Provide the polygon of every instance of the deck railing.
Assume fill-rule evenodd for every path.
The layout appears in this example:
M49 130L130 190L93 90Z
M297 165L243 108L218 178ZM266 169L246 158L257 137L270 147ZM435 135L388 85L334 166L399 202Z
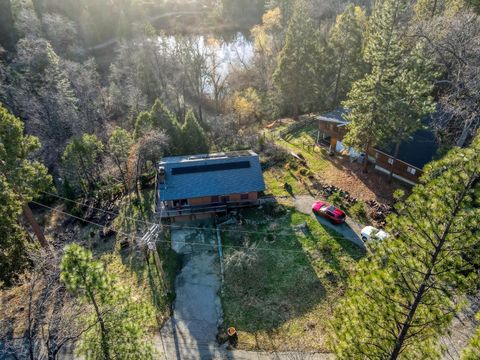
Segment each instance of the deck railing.
M225 212L230 209L238 208L243 207L256 205L260 204L258 200L239 200L225 203L219 203L200 205L196 205L192 206L188 205L179 207L169 207L160 202L157 211L158 215L162 218L177 216L188 215L203 213L221 212Z

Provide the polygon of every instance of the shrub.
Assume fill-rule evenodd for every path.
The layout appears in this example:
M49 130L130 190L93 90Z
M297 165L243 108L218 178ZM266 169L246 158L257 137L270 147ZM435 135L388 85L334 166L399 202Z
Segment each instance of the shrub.
M364 202L360 201L357 201L355 204L350 207L350 209L349 209L352 216L361 219L365 219L367 218L367 214Z

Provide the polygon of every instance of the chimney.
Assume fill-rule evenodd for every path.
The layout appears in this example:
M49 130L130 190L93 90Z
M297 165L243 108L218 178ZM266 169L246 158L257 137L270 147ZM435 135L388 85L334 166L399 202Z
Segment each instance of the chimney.
M159 184L165 184L165 180L166 176L165 169L162 165L158 170L158 178Z

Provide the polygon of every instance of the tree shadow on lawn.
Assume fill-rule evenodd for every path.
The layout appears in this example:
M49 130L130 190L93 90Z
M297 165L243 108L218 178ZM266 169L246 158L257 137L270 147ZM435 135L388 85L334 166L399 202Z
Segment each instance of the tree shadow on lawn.
M243 232L235 232L233 227L222 235L225 243L225 283L222 295L222 299L225 317L225 326L234 326L240 330L252 333L262 331L273 331L290 320L307 314L321 303L329 300L342 287L348 275L348 271L363 254L363 250L338 239L309 216L300 213L291 208L283 210L283 214L256 209L243 212L247 225L242 228ZM228 245L239 246L229 248ZM326 320L318 318L318 322Z

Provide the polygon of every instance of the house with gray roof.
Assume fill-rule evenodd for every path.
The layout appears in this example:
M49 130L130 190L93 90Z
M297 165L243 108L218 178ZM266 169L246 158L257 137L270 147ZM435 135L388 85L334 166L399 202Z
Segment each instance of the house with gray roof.
M259 193L265 190L265 185L258 155L251 150L234 152L167 157L163 158L158 164L156 192L156 203L157 213L160 218L168 218L173 222L195 220L210 217L215 214L224 213L234 208L257 205Z

